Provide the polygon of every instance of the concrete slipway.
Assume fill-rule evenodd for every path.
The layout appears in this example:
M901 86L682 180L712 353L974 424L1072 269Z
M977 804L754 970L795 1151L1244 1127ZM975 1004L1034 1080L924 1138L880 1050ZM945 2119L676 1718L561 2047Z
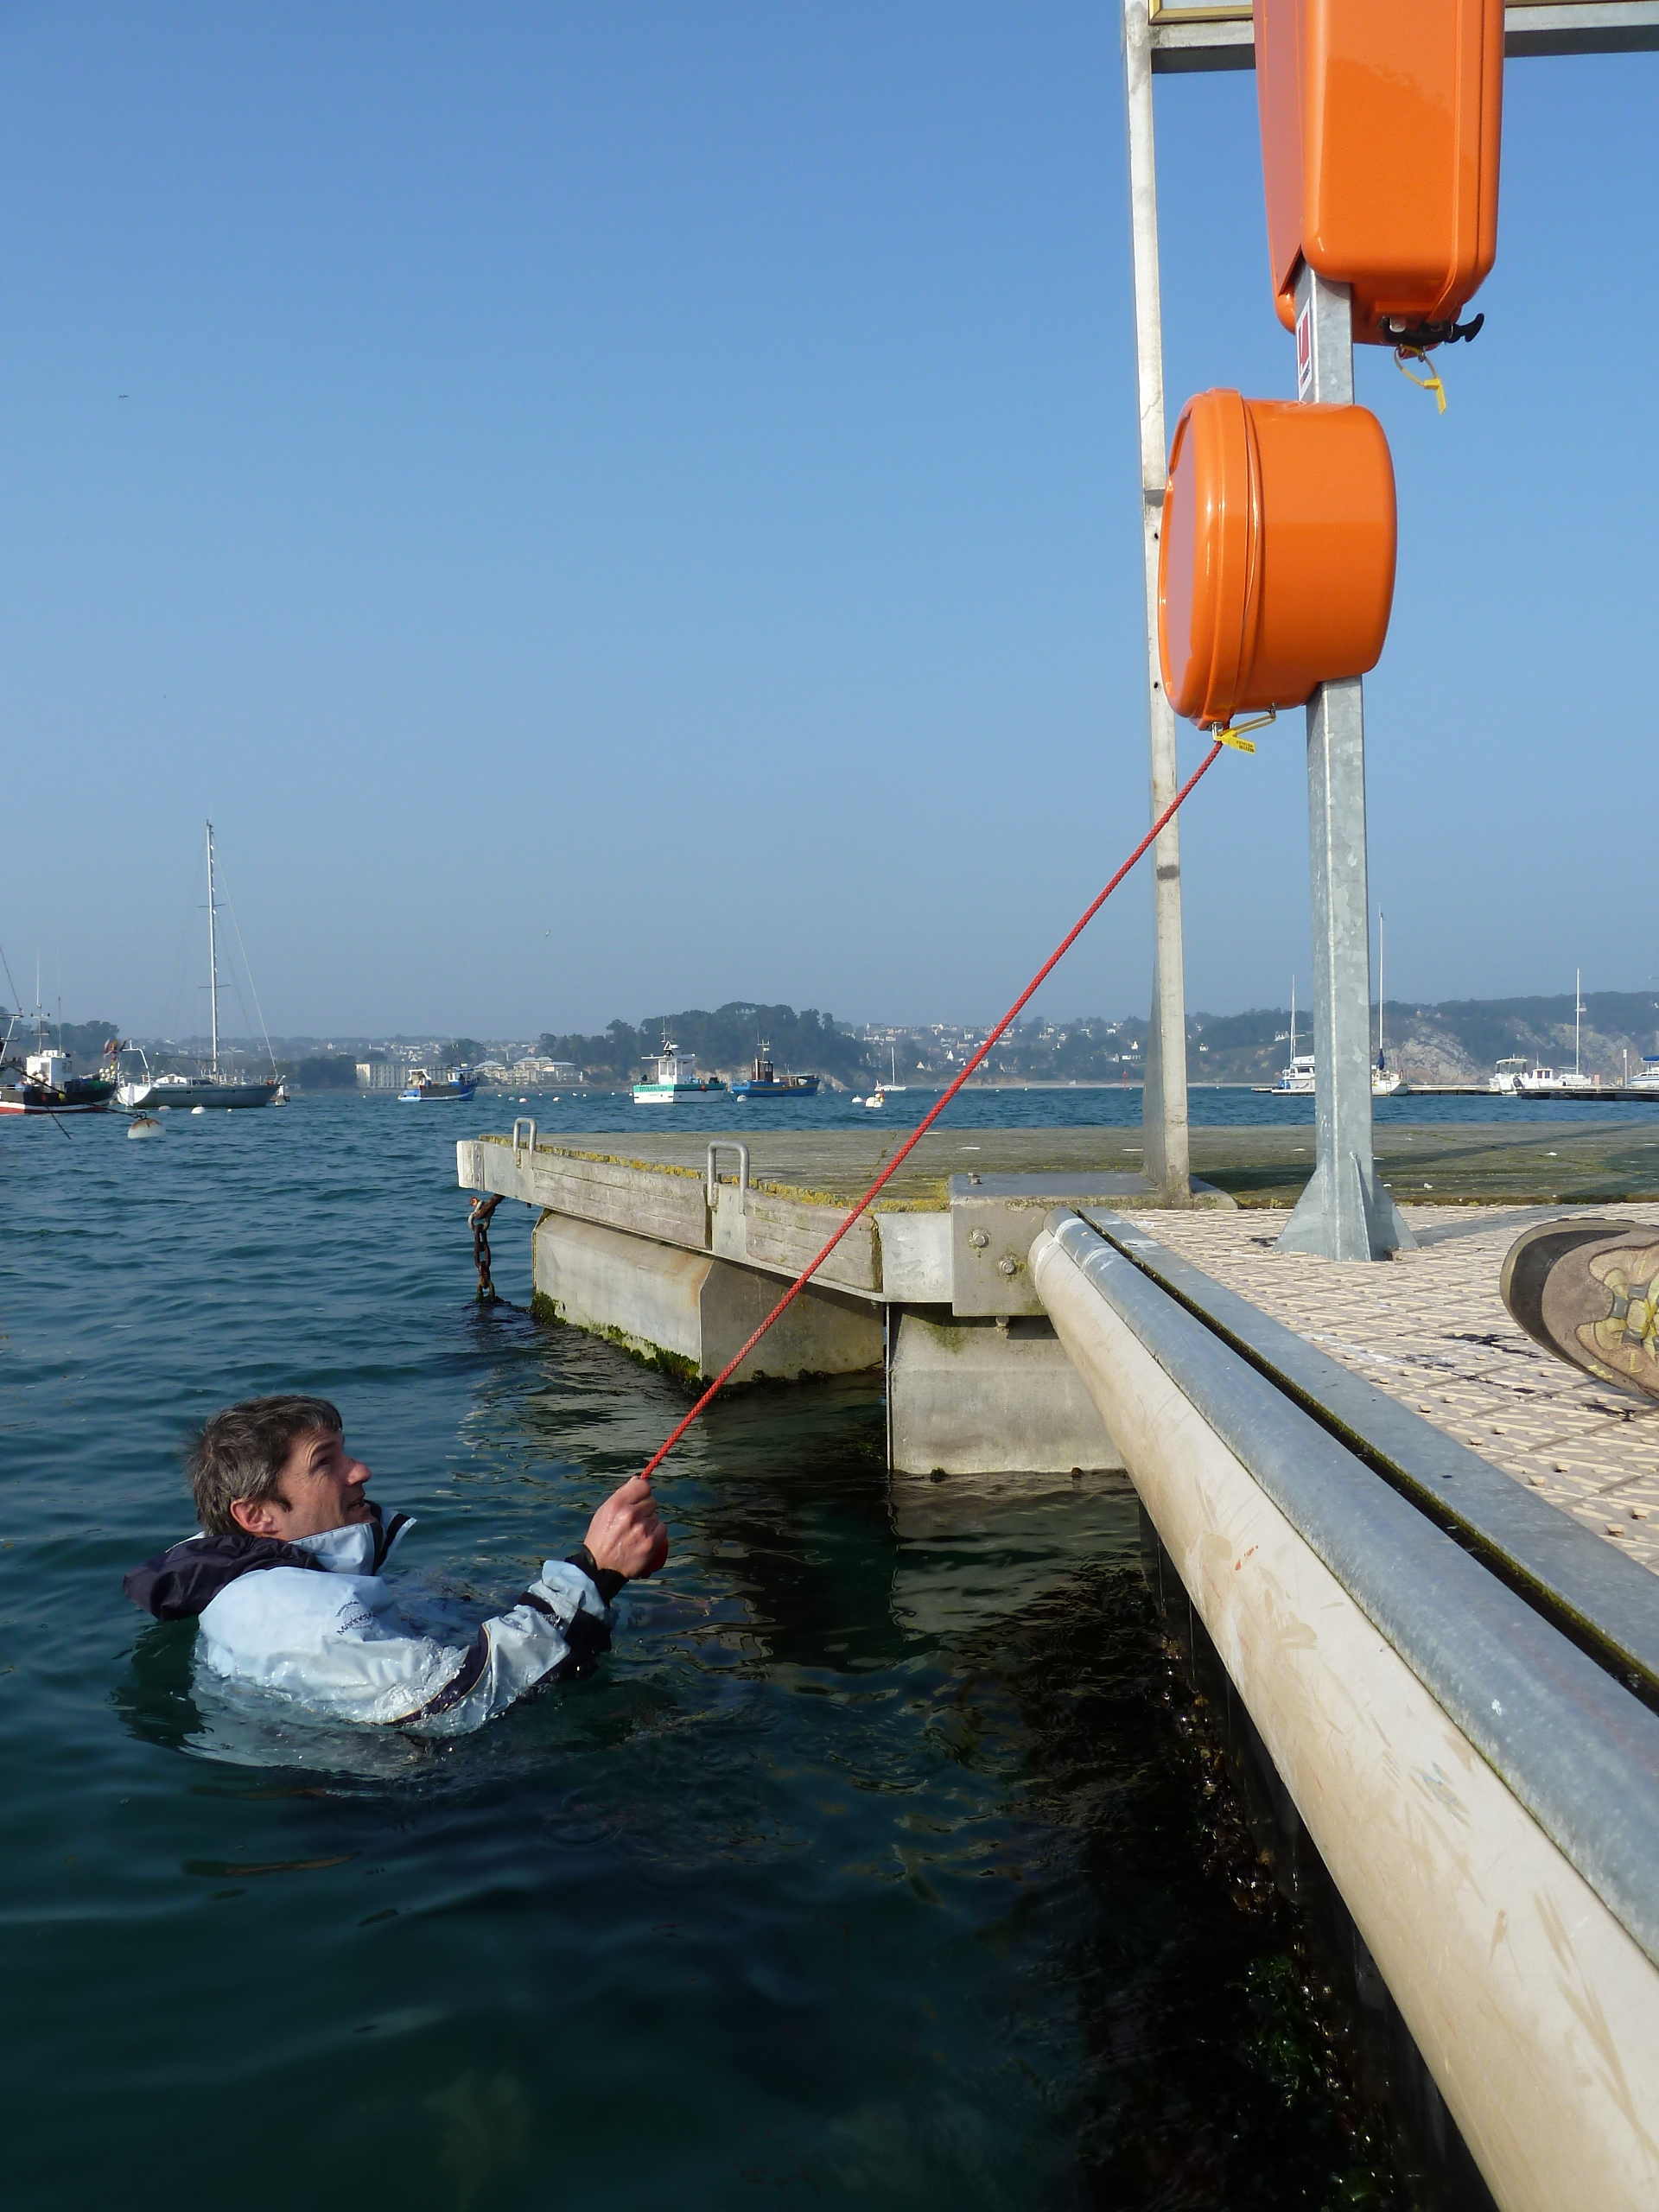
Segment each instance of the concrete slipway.
M1440 2199L1544 2209L1659 2204L1659 1586L1654 1417L1532 1348L1497 1302L1496 1255L1559 1191L1622 1199L1652 1184L1646 1160L1580 1160L1531 1128L1525 1173L1490 1132L1407 1131L1393 1141L1420 1182L1465 1183L1530 1206L1411 1207L1421 1250L1387 1267L1350 1267L1270 1250L1275 1221L1253 1211L1146 1213L1144 1179L1110 1158L1101 1131L935 1133L845 1241L753 1368L777 1377L886 1366L893 1470L967 1476L1125 1467L1143 1506L1150 1568L1178 1641L1219 1677L1223 1728L1253 1785L1279 1867L1314 1862L1337 1904L1354 1979L1409 2036L1431 2121L1453 2119L1467 2190ZM537 1307L694 1375L715 1372L822 1244L875 1167L884 1132L767 1132L745 1146L671 1133L622 1158L613 1138L541 1145L525 1128L458 1147L461 1184L532 1205ZM1245 1132L1255 1166L1303 1132Z

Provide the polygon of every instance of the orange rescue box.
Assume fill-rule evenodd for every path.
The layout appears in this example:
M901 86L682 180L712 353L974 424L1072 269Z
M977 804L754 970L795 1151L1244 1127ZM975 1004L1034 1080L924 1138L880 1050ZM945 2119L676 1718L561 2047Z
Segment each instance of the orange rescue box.
M1432 326L1451 324L1491 270L1496 257L1503 69L1503 0L1254 0L1254 27L1272 274L1280 320L1294 329L1296 268L1302 258L1322 277L1352 287L1355 340L1391 344Z
M1379 660L1387 633L1395 570L1396 515L1394 475L1387 442L1377 418L1363 407L1245 400L1236 391L1211 390L1188 401L1175 430L1160 538L1159 646L1166 691L1176 713L1205 726L1224 725L1236 713L1303 704L1320 682L1365 673Z

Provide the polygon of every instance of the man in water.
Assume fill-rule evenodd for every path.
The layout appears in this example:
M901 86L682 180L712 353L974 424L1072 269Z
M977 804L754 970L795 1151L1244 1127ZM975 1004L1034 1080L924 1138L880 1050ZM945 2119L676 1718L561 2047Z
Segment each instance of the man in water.
M668 1557L668 1540L647 1480L633 1477L599 1507L582 1546L565 1561L545 1560L538 1576L506 1611L485 1622L469 1648L427 1637L402 1619L381 1569L413 1522L401 1513L386 1521L365 1493L372 1471L346 1452L339 1410L322 1398L288 1395L250 1400L217 1414L197 1433L188 1465L201 1531L129 1573L123 1586L133 1601L162 1620L200 1618L201 1659L220 1676L283 1692L339 1719L397 1725L435 1734L471 1731L552 1679L585 1671L610 1643L611 1601L625 1581L654 1573Z

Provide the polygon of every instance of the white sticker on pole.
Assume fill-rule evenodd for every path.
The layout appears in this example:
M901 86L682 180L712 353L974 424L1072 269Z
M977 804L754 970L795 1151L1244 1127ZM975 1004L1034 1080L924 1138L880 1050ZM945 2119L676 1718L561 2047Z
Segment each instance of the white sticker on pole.
M1313 386L1313 334L1312 330L1313 304L1311 297L1301 307L1297 316L1295 329L1297 362L1298 400L1305 403L1311 398Z

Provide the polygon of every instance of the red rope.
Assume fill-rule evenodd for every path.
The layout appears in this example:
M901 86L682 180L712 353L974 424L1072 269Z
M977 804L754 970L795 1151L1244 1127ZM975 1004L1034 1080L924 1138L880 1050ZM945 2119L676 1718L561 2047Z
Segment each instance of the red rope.
M648 1479L752 1351L797 1297L988 1055L1118 886L1145 854L1220 755L1224 747L1218 741L1032 980L812 1261L690 1408L641 1471Z

